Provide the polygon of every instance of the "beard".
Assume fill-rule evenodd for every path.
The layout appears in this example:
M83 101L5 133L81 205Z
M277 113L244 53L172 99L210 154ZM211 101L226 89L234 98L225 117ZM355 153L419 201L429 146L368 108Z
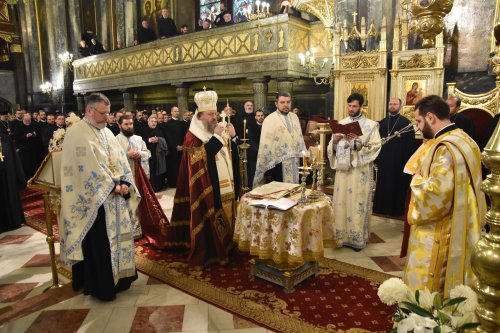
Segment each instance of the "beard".
M133 129L129 130L125 130L121 129L123 130L120 132L122 132L124 136L129 137L133 136L134 134L134 133Z
M434 138L434 134L433 134L431 129L428 123L424 119L424 126L422 130L421 129L422 134L425 139L432 139Z
M205 128L209 133L213 134L215 129L218 125L218 123L216 122L210 122L206 123L203 123L203 124Z

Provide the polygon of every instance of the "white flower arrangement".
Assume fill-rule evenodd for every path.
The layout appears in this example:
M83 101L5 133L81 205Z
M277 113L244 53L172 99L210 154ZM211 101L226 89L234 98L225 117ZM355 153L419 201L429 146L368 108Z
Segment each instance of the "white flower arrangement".
M54 131L52 139L50 139L48 149L49 152L57 151L61 151L66 131L65 129L61 128L60 128L55 131ZM72 113L71 115L66 118L66 123L67 127L69 127L75 123L81 120L79 117Z
M441 295L436 292L431 293L427 288L413 292L407 287L401 279L397 278L391 278L382 283L378 290L378 295L381 301L387 305L397 305L397 310L393 316L393 321L398 325L391 331L399 333L415 332L426 333L438 333L463 332L469 329L473 329L480 326L474 313L478 303L476 294L469 286L459 285L450 291L450 298L446 299L442 299Z

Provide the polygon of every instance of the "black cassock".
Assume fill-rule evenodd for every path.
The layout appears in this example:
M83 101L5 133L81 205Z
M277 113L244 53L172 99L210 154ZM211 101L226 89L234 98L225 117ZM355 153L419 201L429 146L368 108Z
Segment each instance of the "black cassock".
M43 150L41 136L41 132L39 126L32 121L30 125L26 125L23 123L17 125L13 131L13 136L17 149L19 149L19 155L23 168L24 173L27 181L34 175L40 164L43 157ZM32 135L28 137L28 132Z
M182 151L177 151L177 146L182 146L184 141L184 137L186 133L186 128L184 122L179 120L171 119L162 127L167 144L169 153L167 159L167 182L168 186L172 188L176 188L179 169L180 164L182 157Z
M151 154L151 157L149 158L150 180L152 187L155 192L158 192L162 190L164 186L165 173L163 170L159 170L158 167L160 163L158 161L157 151L159 143L152 143L149 139L153 137L164 138L161 130L157 127L155 128L145 127L142 131L142 138Z
M404 213L406 193L411 180L411 176L403 172L404 166L415 150L415 132L412 130L398 137L394 138L382 146L382 149L375 162L378 166L377 180L373 206L373 213L387 215L397 217L401 217ZM395 116L388 116L380 121L379 133L381 137L386 137L410 124L410 121L405 117L401 115Z
M20 160L16 153L14 144L12 138L6 133L0 130L1 148L1 152L4 160L0 159L0 232L3 232L16 229L25 223L25 219L18 190L24 186L24 175Z

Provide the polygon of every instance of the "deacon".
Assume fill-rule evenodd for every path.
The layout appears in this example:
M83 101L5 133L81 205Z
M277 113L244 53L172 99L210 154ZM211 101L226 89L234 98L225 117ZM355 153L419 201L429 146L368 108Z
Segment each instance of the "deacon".
M134 257L133 228L131 212L135 212L139 198L135 187L132 173L125 153L117 139L110 130L106 128L107 116L110 111L110 103L107 97L99 93L94 93L88 96L83 121L77 122L66 131L61 159L61 212L59 223L61 260L72 267L72 284L75 291L83 289L85 295L91 295L102 301L110 301L116 299L116 293L129 288L131 283L137 278Z
M223 120L222 124L217 124L217 95L215 91L203 91L196 94L194 98L198 108L192 119L183 144L183 153L178 178L170 227L173 231L171 242L174 246L183 246L189 248L189 254L187 260L190 265L202 267L217 263L224 264L228 262L228 255L233 246L232 240L235 205L235 199L239 189L239 176L237 147L235 141L236 134L233 125Z
M381 143L378 128L378 123L365 117L360 110L364 100L363 96L357 93L353 93L348 97L347 102L349 117L340 120L339 124L347 124L357 121L362 131L362 137L350 132L347 136L337 133L333 133L332 138L327 148L327 152L331 167L336 171L335 176L333 199L334 219L339 245L350 247L358 252L365 247L369 236L369 222L371 214L371 206L373 183L373 163L380 151Z
M429 141L416 152L417 158L415 164L411 159L406 168L414 174L410 186L412 195L408 217L408 222L411 226L407 263L404 274L404 281L413 290L427 288L432 292L440 292L447 298L451 289L458 285L472 285L475 278L471 269L470 257L473 249L480 237L480 229L484 225L485 209L485 198L481 188L481 159L479 147L466 133L450 121L450 108L440 96L432 95L424 98L415 105L415 121L424 138Z
M146 181L149 177L149 160L151 153L147 148L145 143L140 136L134 135L133 120L133 116L121 116L118 120L118 124L120 132L116 137L121 146L126 153L131 170L137 187L139 188L138 181L142 181L142 178L137 176L139 172L136 168L135 160L140 163L141 167L144 172ZM141 225L136 218L136 214L131 214L131 217L134 224L134 238L136 239L140 238L142 234Z
M265 118L262 127L255 174L253 182L253 188L270 181L275 181L299 184L299 160L306 151L305 143L303 138L299 120L296 114L290 112L291 106L291 95L287 92L281 92L276 95L275 105L277 110Z
M389 141L382 147L380 153L375 161L378 168L376 180L376 189L374 197L373 209L373 213L401 218L404 214L405 206L405 200L411 178L410 175L403 172L404 166L414 151L415 143L415 133L412 126L411 129ZM379 122L379 133L381 137L388 137L408 126L410 122L407 118L400 114L401 106L401 100L397 98L390 98L388 106L388 116Z

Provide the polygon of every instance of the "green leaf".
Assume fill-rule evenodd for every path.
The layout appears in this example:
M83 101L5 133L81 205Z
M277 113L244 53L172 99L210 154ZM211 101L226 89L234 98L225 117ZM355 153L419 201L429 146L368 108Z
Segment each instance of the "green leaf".
M418 305L420 305L419 301L420 295L419 289L418 291L417 289L415 292L415 298Z
M456 297L458 298L449 299L443 306L443 308L458 304L462 303L464 301L468 299L465 297Z
M447 314L441 311L438 311L438 317L440 321L441 324L445 324L445 325L450 323L451 321L451 317Z
M441 333L441 327L439 326L435 326L433 329L433 333Z
M461 327L456 330L458 331L462 331L468 329L474 329L480 326L480 323L467 323L461 326Z
M442 303L441 298L439 294L435 294L433 301L433 305L435 309L441 309L442 305Z
M424 309L419 306L409 302L402 302L402 304L404 304L406 308L414 313L423 317L432 318L433 318L433 315L431 313Z

